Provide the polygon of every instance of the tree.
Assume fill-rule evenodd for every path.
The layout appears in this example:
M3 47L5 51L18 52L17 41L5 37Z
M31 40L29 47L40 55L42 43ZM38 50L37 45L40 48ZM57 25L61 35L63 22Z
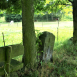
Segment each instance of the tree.
M20 9L21 11L21 3L22 5L22 32L23 38L24 52L24 66L29 65L30 67L31 68L32 68L35 62L36 57L35 42L36 40L34 26L34 19L33 21L34 15L34 8L33 4L34 2L33 1L35 0L1 0L0 3L2 6L1 5L0 9L6 9L8 13L9 12L10 13L14 12L18 13L19 11ZM4 5L6 6L3 6Z
M47 0L51 2L48 4L48 6L45 7L51 9L54 8L54 6L58 6L55 9L62 9L62 6L72 6L73 7L73 42L74 44L77 43L77 8L76 7L77 7L77 4L76 3L77 3L77 0L62 0L61 2L60 0L56 0L56 1L55 0L52 1L52 0ZM59 5L61 6L61 8L58 8ZM52 7L50 7L51 5L52 4L53 6ZM53 4L52 3L53 3ZM71 3L71 4L70 4Z
M33 0L22 0L22 28L23 38L24 52L24 66L29 65L30 67L34 67L33 66L35 62L36 57L35 44L35 40L36 42L35 36L34 23L33 16L34 18L34 13Z
M77 0L75 0L72 2L73 6L73 42L74 44L77 43L77 6L76 2L77 4Z

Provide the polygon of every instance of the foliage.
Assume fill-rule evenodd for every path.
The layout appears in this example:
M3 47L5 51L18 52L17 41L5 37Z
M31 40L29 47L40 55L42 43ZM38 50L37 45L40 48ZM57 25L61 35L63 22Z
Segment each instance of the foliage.
M66 8L65 6L63 10L61 10L62 17L61 20L64 21L73 21L73 14L72 16L73 11L72 6L67 6Z
M66 15L67 17L66 17L69 20L72 20L68 17L68 14L71 14L72 15L72 6L71 3L69 2L69 0L61 0L61 1L60 0L46 0L46 1L42 0L38 2L42 2L43 3L43 5L41 5L36 2L38 4L37 6L38 8L35 9L35 22L38 19L38 21L41 20L45 21L49 19L50 20L52 18L51 16L52 16L52 15L51 16L48 16L49 18L47 19L47 15L50 15L50 14L57 15L61 19L62 16L63 19L62 20L66 18L63 18L63 16L65 16ZM41 10L39 6L41 6ZM37 0L36 0L37 1ZM39 6L38 5L39 5ZM68 18L67 17L68 17ZM73 18L72 19L73 19Z
M53 16L51 12L50 14L44 13L43 15L39 13L38 15L36 14L34 14L34 20L36 21L55 21L59 18L61 18L61 16L59 15L53 14ZM52 19L53 17L53 20Z
M3 14L0 14L0 17L3 17Z
M0 17L3 17L5 13L4 9L3 11L1 10L0 10Z
M5 22L5 17L4 16L0 18L0 23Z
M69 14L65 16L62 16L61 21L73 21L73 16L70 14Z
M70 1L71 3L71 0L60 0L62 1L58 0L34 0L34 11L35 13L34 18L35 22L38 18L38 21L42 21L40 20L47 21L45 20L49 21L48 20L51 21L52 16L51 18L50 13L53 14L51 13L56 14L58 14L57 17L59 17L61 20L61 17L66 20L65 18L63 18L63 15L65 16L66 15L68 16L66 17L68 21L69 20L68 17L69 19L67 12L72 11L69 9L73 7L69 6L71 5ZM17 1L13 0L7 0L9 1L4 0L4 3L2 0L1 0L2 2L1 6L3 3L6 5L1 7L0 8L2 8L6 9L6 13L17 14L15 13L21 14L22 13L21 10L21 0L15 0ZM48 15L48 19L47 20L47 15ZM55 17L57 16L55 15L53 16ZM8 6L6 6L7 3ZM49 14L46 13L47 11L48 13Z
M0 5L0 9L4 10L4 8L7 12L8 13L19 13L21 9L21 0L1 0L0 3L1 7Z
M36 45L37 53L37 57L36 61L38 64L40 60L39 56L41 55L39 52L39 44L42 44L40 38L39 40L39 36L43 33L38 30L36 30ZM38 66L38 65L37 64L37 66Z
M7 14L9 15L6 14L5 18L6 22L10 22L12 20L15 22L19 22L23 19L22 18L20 14Z
M35 12L39 12L39 13L44 11L44 12L48 11L49 12L57 12L59 10L64 9L62 8L68 5L72 5L70 4L72 3L68 2L72 0L34 0L34 10ZM7 9L7 12L10 13L19 13L22 7L21 4L21 0L1 0L0 3L1 6L0 9ZM9 7L10 7L10 8L9 9Z
M34 11L37 12L43 12L45 3L45 0L34 0Z

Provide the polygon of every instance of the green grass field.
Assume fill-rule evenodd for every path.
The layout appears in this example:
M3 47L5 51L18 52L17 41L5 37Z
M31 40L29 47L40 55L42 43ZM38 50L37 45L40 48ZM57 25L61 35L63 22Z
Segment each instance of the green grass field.
M77 48L73 46L72 42L71 41L67 41L73 36L73 23L72 21L70 22L59 22L59 27L58 38L58 42L57 39L57 32L58 22L36 22L34 23L35 29L35 30L39 30L40 32L47 31L52 32L55 36L55 42L53 56L53 67L52 66L48 64L48 66L50 66L52 67L48 69L48 67L45 67L41 69L42 72L40 76L38 77L46 77L44 76L48 77L77 77ZM21 23L16 24L18 23L15 23L11 25L7 23L1 24L0 29L0 46L3 46L4 45L3 40L2 32L4 32L5 44L8 45L20 43L22 42L22 23L20 22ZM46 71L49 70L49 72ZM51 69L53 68L53 70ZM48 75L49 73L49 76Z
M3 46L4 44L3 45L3 40L2 31L4 33L5 43L5 45L9 45L12 44L21 43L22 41L22 24L20 21L19 23L15 23L11 25L9 24L11 23L1 23L0 26L0 46ZM73 32L72 25L71 23L73 22L69 22L67 25L67 22L60 22L59 28L58 41L58 42L62 42L67 39L73 36ZM35 22L34 26L35 24L35 30L46 31L52 32L55 36L57 40L57 30L58 22L42 22L44 23L40 22Z

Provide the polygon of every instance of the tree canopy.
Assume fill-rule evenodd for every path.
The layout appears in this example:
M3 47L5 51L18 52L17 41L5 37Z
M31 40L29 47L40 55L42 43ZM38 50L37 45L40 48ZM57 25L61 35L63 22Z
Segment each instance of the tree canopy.
M48 12L51 11L55 11L55 12L62 9L62 8L66 6L70 6L71 4L72 2L73 4L73 0L34 0L34 9L35 13L37 10L37 12L48 11ZM21 4L21 0L1 0L0 3L0 9L4 10L4 9L8 10L6 11L10 13L16 12L14 13L19 13L21 10L22 5Z

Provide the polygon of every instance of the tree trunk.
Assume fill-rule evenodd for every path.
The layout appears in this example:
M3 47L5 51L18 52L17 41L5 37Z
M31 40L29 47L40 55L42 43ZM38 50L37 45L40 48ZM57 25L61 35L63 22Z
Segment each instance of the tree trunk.
M77 41L77 0L73 0L73 43L75 44Z
M23 38L24 52L24 66L28 66L27 65L31 67L29 68L32 68L35 62L36 56L35 45L35 40L36 42L35 38L36 40L35 36L34 23L34 19L33 21L34 15L34 11L33 4L33 0L22 0L22 28Z

